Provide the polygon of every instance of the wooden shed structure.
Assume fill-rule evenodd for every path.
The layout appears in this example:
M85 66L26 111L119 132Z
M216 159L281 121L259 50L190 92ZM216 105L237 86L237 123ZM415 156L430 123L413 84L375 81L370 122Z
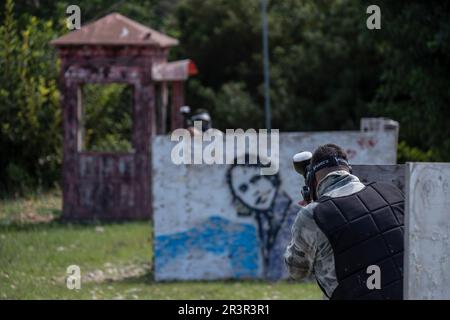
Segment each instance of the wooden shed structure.
M189 76L197 72L194 64L189 60L168 62L169 48L178 45L178 40L147 27L117 13L112 13L50 42L56 47L61 62L60 85L62 96L64 141L63 146L63 217L67 219L127 219L151 217L151 137L156 134L162 134L181 126L182 121L179 109L184 103L183 83ZM85 151L83 145L83 108L81 98L81 86L87 83L123 83L133 87L132 132L131 142L133 151L124 153ZM166 128L166 123L170 123L170 128Z

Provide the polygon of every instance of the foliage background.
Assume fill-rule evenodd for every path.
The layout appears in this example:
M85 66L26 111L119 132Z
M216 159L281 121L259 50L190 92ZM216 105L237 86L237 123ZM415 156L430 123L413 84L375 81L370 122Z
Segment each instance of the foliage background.
M269 38L271 66L271 96L273 112L273 127L286 131L357 129L362 116L384 116L400 121L399 161L450 161L450 80L448 76L450 60L450 2L441 0L377 1L382 13L382 29L371 31L366 28L366 7L373 3L361 0L270 0L269 5ZM207 108L212 114L215 126L219 128L261 128L264 122L263 107L260 6L258 0L135 0L128 1L84 0L76 2L81 7L83 24L115 11L180 39L181 45L172 50L171 59L192 58L196 63L200 73L187 84L187 102L195 108ZM58 182L61 163L61 114L57 84L58 64L53 48L49 44L50 40L65 33L64 25L65 11L70 1L34 0L0 2L0 76L0 195L24 192L30 188L48 188ZM130 106L115 90L105 89L97 92L92 112L107 108L103 118L120 132L126 134L130 122L125 118L117 122L117 115L126 114ZM127 147L118 135L107 134L110 126L98 129L94 144L115 150Z

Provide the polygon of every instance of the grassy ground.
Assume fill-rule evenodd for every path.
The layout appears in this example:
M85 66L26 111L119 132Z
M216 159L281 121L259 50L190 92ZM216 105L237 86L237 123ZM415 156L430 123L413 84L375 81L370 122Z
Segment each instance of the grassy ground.
M58 222L61 206L60 193L55 192L42 195L34 196L28 199L0 200L0 299L232 299L321 299L321 294L315 283L302 283L282 282L272 283L261 281L218 281L172 282L157 283L153 281L152 268L152 225L148 222L136 222L105 224L96 223L80 225ZM80 290L68 290L65 284L66 268L73 263L81 267L82 285Z

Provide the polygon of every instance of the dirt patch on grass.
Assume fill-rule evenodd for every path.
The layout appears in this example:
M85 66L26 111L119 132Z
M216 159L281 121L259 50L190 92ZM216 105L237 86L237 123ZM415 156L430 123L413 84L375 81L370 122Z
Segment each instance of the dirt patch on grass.
M151 271L151 263L133 264L121 266L115 266L106 262L104 269L97 269L89 271L82 275L82 282L87 283L92 282L97 283L117 281L126 280L124 279L140 277L144 275Z
M104 268L94 269L89 270L84 272L81 269L81 283L106 283L110 282L121 281L132 278L136 278L141 277L147 274L152 271L151 263L128 264L126 265L114 265L110 263L105 263ZM66 275L62 277L59 277L55 280L60 283L65 283L66 279Z
M45 223L49 223L53 221L56 217L52 214L43 215L35 213L36 212L30 211L28 212L24 212L19 214L13 221L22 224L30 224Z

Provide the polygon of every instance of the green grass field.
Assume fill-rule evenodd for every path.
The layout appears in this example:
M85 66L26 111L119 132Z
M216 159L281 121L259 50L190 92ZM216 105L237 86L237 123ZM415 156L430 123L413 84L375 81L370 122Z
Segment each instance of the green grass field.
M70 224L57 221L61 213L61 193L56 192L33 196L28 199L0 200L0 299L321 299L321 292L315 283L297 283L284 281L275 283L260 281L202 281L180 282L153 282L152 265L152 225L148 222ZM81 290L68 290L65 281L67 267L73 264L80 266L82 277Z

